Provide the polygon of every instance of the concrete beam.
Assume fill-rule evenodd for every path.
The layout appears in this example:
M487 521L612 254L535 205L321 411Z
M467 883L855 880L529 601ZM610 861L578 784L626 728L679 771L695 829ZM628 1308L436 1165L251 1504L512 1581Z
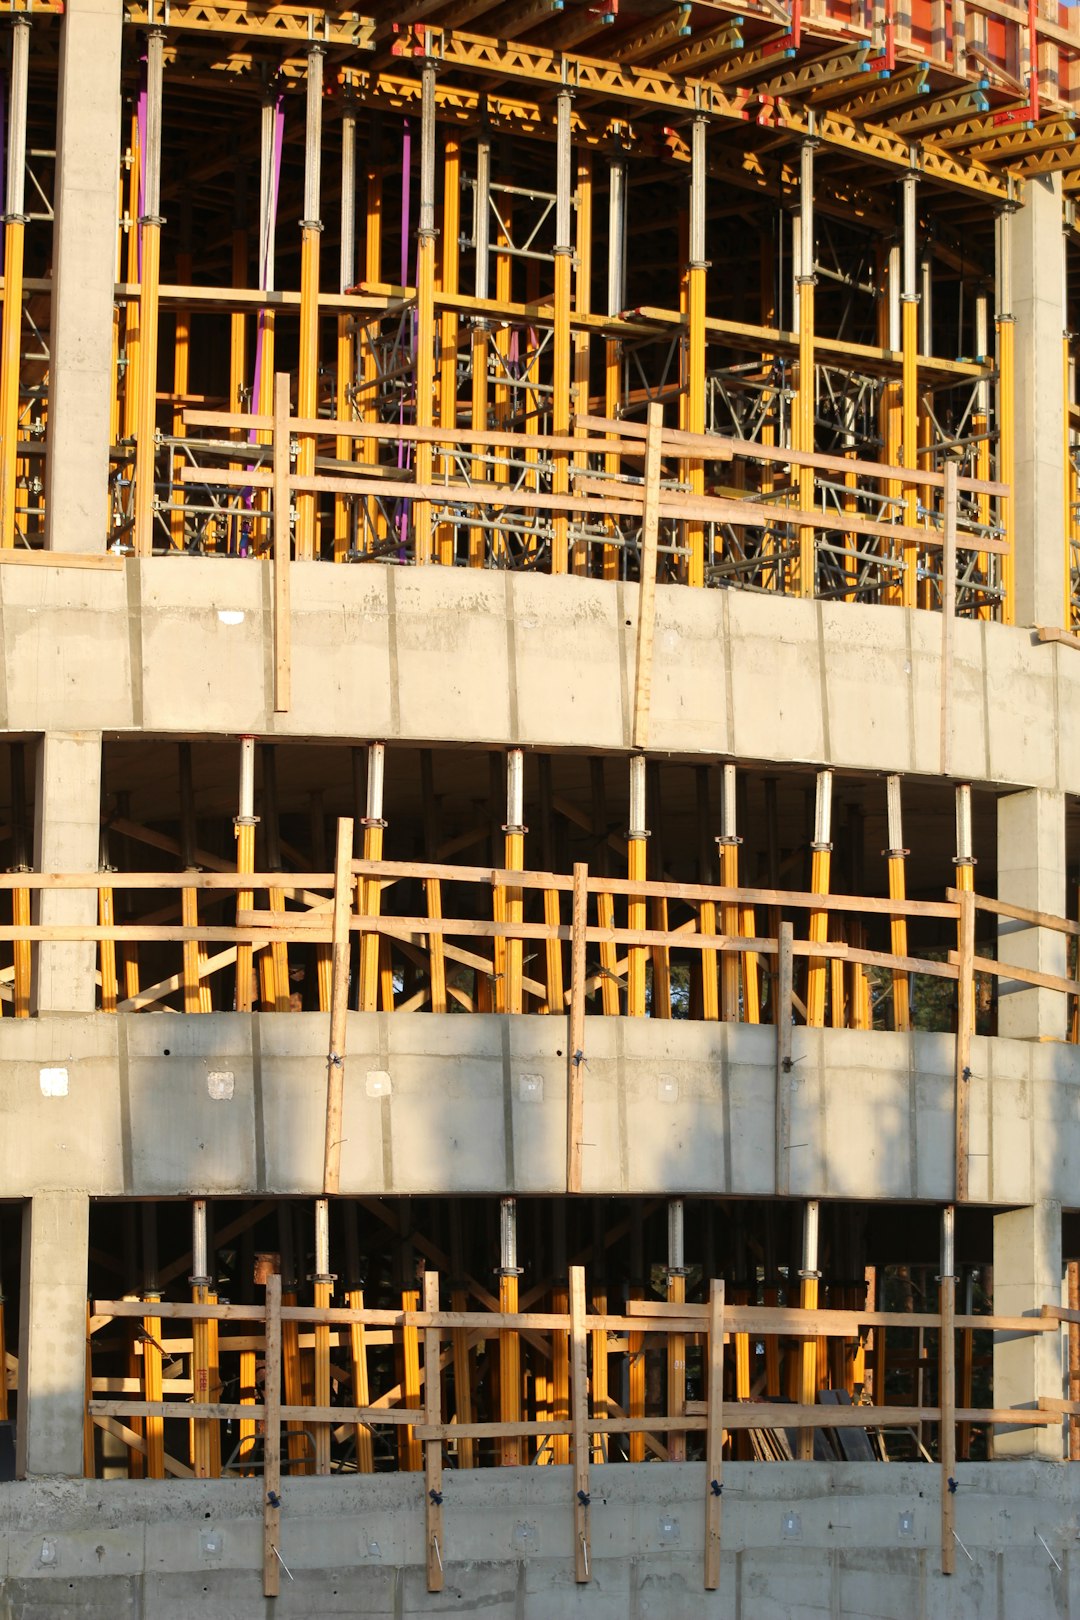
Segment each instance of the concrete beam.
M121 115L120 79L123 0L67 0L62 24L56 145L54 256L46 478L47 545L51 550L102 551L109 541L108 476L118 169Z
M34 866L39 871L65 872L98 871L100 851L101 738L98 732L48 732L38 743L35 796ZM35 1013L92 1012L96 1004L95 969L97 950L94 944L44 943L38 945L34 977L34 1009ZM94 890L87 891L41 891L37 903L37 919L44 924L81 924L97 922L97 898Z
M19 1357L20 1385L16 1467L20 1477L83 1475L83 1419L85 1408L89 1200L84 1192L52 1191L37 1193L24 1209L23 1228Z
M1066 915L1065 807L1064 794L1032 790L1002 797L997 802L998 899L1013 904L1062 916ZM1065 1040L1067 1005L1065 996L1047 989L1022 988L1019 980L1011 987L1003 980L999 990L998 1030L1001 1035L1019 1039ZM1066 935L1051 930L1032 928L1020 922L1003 918L998 921L998 961L1062 977L1067 973Z

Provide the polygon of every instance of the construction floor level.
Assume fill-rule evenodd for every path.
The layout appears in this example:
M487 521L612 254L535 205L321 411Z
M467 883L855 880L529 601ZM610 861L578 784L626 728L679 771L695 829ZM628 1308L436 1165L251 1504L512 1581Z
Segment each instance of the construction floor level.
M1080 1192L1080 8L1041 0L377 0L366 10L269 0L0 0L0 1620L268 1620L485 1614L509 1620L1068 1620L1080 1613Z

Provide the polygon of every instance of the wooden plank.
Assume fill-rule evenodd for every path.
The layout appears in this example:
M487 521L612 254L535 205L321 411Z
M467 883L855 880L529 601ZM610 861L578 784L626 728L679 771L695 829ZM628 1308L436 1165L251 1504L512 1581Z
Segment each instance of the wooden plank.
M339 818L337 836L332 941L332 971L324 1155L324 1193L335 1196L340 1190L340 1167L343 1123L343 1103L350 955L350 933L349 928L353 883L350 867L353 850L354 825L352 818Z
M265 1401L263 1415L265 1423L262 1488L263 1492L263 1575L264 1597L276 1597L280 1588L280 1492L281 1488L280 1445L281 1414L280 1410L282 1337L281 1328L281 1276L275 1273L267 1277L265 1310L266 1340L264 1385ZM249 1407L241 1409L251 1415L257 1410Z
M110 572L122 572L126 560L122 555L110 552L94 553L74 553L5 547L0 549L0 564L20 566L34 566Z
M972 966L974 971L992 975L1001 980L1012 980L1042 988L1055 990L1067 995L1080 995L1080 981L1044 973L985 957L972 955Z
M567 1057L566 1187L568 1193L579 1193L581 1189L581 1170L583 1117L586 945L587 897L587 865L575 862L571 938L571 971Z
M582 1266L570 1266L569 1271L570 1295L571 1406L573 1481L574 1502L573 1507L575 1579L578 1584L591 1581L590 1474L590 1431L588 1386L585 1272ZM594 1420L592 1427L603 1428L603 1421Z
M427 1587L430 1592L439 1592L444 1588L443 1549L444 1544L442 1439L436 1432L424 1442L425 1472L425 1519ZM438 1328L428 1328L424 1335L424 1426L436 1431L442 1426L440 1335ZM425 1312L437 1315L439 1308L439 1278L437 1273L425 1271L423 1296Z
M1080 650L1080 637L1072 632L1061 628L1037 627L1036 632L1037 641L1044 644L1059 643L1075 650Z
M788 466L807 466L819 470L844 474L852 473L876 480L889 480L944 488L945 474L931 469L915 470L909 468L763 444L753 440L733 439L727 436L690 434L684 430L665 428L662 439L664 452L698 450L705 459L729 460L734 456L743 456ZM612 433L645 438L646 429L642 424L584 415L576 418L578 425L598 434ZM965 478L957 480L958 488L968 492L1005 496L1009 494L1009 485Z
M428 443L467 453L474 447L520 449L526 444L526 436L519 432L499 430L448 429L444 427L417 426L411 423L381 423L339 419L289 417L288 428L292 434L398 443ZM274 418L264 414L193 410L184 412L185 425L191 426L268 431L273 428ZM570 435L528 434L527 446L543 451L582 452L600 451L600 446ZM645 448L637 439L620 436L613 445L606 441L602 449L627 457L644 458Z
M127 1447L145 1456L147 1452L146 1440L135 1431L112 1416L100 1414L92 1414L94 1425L122 1440ZM185 1479L194 1479L194 1472L190 1467L165 1452L163 1460L165 1472L173 1477Z
M955 1276L943 1276L939 1282L941 1321L939 1359L939 1395L941 1406L939 1445L941 1489L941 1567L943 1575L952 1575L955 1570L956 1411L955 1400Z
M724 1438L723 1407L723 1371L725 1284L723 1280L712 1279L710 1283L709 1313L708 1364L706 1391L707 1419L706 1465L705 1590L715 1590L719 1587L722 1533L723 1447Z
M1073 937L1080 936L1080 923L1066 918L976 894L974 898L975 910L1025 922L1033 926L1051 929ZM961 891L951 890L948 893L959 895Z
M775 988L776 1002L774 1011L775 1023L775 1186L778 1197L788 1192L790 1180L791 1092L792 1042L793 950L793 931L791 923L781 922L778 945L778 972Z
M970 1046L975 1024L974 968L975 908L973 895L963 892L960 896L960 916L958 928L959 951L957 956L958 978L958 1013L955 1043L954 1101L955 1155L955 1198L958 1203L967 1201L969 1185Z
M288 373L278 372L274 379L272 499L273 505L273 605L274 709L276 713L287 712L291 704L291 534L289 399L290 378Z
M656 402L649 405L644 474L641 541L639 557L639 580L632 732L632 747L641 750L647 748L651 703L652 669L655 627L655 610L658 538L660 509L661 432L664 408Z

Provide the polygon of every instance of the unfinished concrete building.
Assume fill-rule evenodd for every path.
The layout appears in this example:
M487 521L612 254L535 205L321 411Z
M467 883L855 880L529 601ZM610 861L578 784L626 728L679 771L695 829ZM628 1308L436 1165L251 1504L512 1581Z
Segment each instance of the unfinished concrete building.
M366 13L299 0L4 0L0 17L5 182L0 443L0 1616L20 1620L490 1613L494 1620L798 1620L807 1615L1023 1620L1080 1614L1080 922L1080 404L1077 395L1080 12L1043 0L401 0Z

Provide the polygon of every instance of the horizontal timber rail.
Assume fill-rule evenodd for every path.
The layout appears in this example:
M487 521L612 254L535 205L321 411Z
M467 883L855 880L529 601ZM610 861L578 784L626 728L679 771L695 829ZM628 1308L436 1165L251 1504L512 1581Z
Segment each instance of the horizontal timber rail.
M908 996L895 990L913 976L942 984L933 1012L937 1029L955 1032L956 1197L968 1197L967 1127L971 1037L976 1033L975 979L981 975L1000 998L1032 987L1080 999L1080 980L999 960L976 947L977 916L988 915L1007 956L1012 934L1038 929L1077 938L1080 924L953 888L933 901L592 875L582 863L571 874L431 862L352 859L353 822L342 820L335 872L0 873L0 893L11 893L10 922L0 923L0 944L11 946L12 965L0 968L0 1001L25 1018L34 1006L34 946L82 944L96 950L101 1012L320 1011L330 1016L325 1191L337 1192L348 1011L535 1014L567 1018L567 1188L580 1191L586 1013L772 1024L776 1029L777 1139L783 1136L794 1026L907 1030ZM31 922L32 895L50 889L95 897L97 921ZM312 987L307 1000L292 989L294 970ZM909 928L927 941L921 951L909 948ZM117 897L126 891L125 920L118 920Z
M723 1464L739 1434L750 1434L768 1455L792 1458L795 1433L910 1430L917 1425L936 1425L943 1505L951 1499L949 1434L958 1425L1059 1427L1070 1403L1043 1402L1038 1409L957 1407L951 1334L981 1331L1012 1335L1061 1332L1061 1308L1025 1317L955 1315L949 1294L939 1312L838 1311L726 1303L724 1281L705 1281L700 1305L630 1299L625 1313L588 1310L585 1268L569 1267L568 1309L545 1312L441 1310L439 1274L424 1273L422 1310L283 1304L280 1275L267 1277L265 1304L150 1299L93 1301L89 1321L91 1359L85 1422L126 1441L150 1479L234 1474L250 1478L263 1499L266 1595L277 1592L280 1515L290 1506L280 1478L375 1468L372 1438L385 1428L398 1436L400 1465L424 1475L416 1510L423 1513L429 1590L441 1591L445 1562L454 1556L453 1470L474 1467L491 1441L497 1463L568 1461L573 1530L565 1552L580 1583L591 1579L591 1470L616 1461L615 1438L640 1436L656 1456L685 1459L689 1450L706 1462L700 1508L706 1526L703 1587L713 1590L720 1579ZM937 1401L913 1404L816 1404L747 1399L736 1392L734 1350L744 1334L765 1335L796 1357L805 1343L826 1336L864 1347L873 1333L914 1330L938 1335ZM459 1381L460 1357L510 1335L530 1338L555 1371L554 1382L536 1381L521 1417L477 1418L475 1380ZM659 1410L646 1411L644 1380L624 1412L607 1394L607 1357L658 1352L669 1366L673 1347L681 1369L693 1365L695 1376L671 1379ZM140 1375L119 1381L132 1398L111 1398L117 1381L92 1375L110 1337L130 1321L136 1330ZM295 1399L301 1327L314 1330L312 1389L331 1389L331 1375L364 1398L349 1405ZM414 1376L372 1397L372 1387L408 1361L410 1342L417 1362ZM238 1340L219 1335L229 1323L250 1323L252 1332ZM943 1511L942 1560L951 1555L950 1516ZM201 1399L239 1383L241 1400ZM250 1358L235 1379L229 1365L235 1356ZM187 1325L187 1337L176 1338L174 1324Z
M337 562L380 560L577 574L638 583L643 614L652 615L655 583L726 586L832 600L892 603L964 615L1006 617L1008 484L962 474L947 457L917 468L663 426L661 406L651 406L649 422L581 413L560 433L293 416L287 404L288 378L280 377L283 393L275 414L185 410L183 439L163 439L156 499L162 525L154 550L175 550L166 519L179 512L206 514L201 541L186 550L272 558L279 575L274 599L284 619L289 561L332 557ZM335 514L334 547L322 544L318 513ZM292 532L292 494L309 516ZM288 664L284 622L278 639L279 668ZM287 681L279 676L279 697L287 698Z

